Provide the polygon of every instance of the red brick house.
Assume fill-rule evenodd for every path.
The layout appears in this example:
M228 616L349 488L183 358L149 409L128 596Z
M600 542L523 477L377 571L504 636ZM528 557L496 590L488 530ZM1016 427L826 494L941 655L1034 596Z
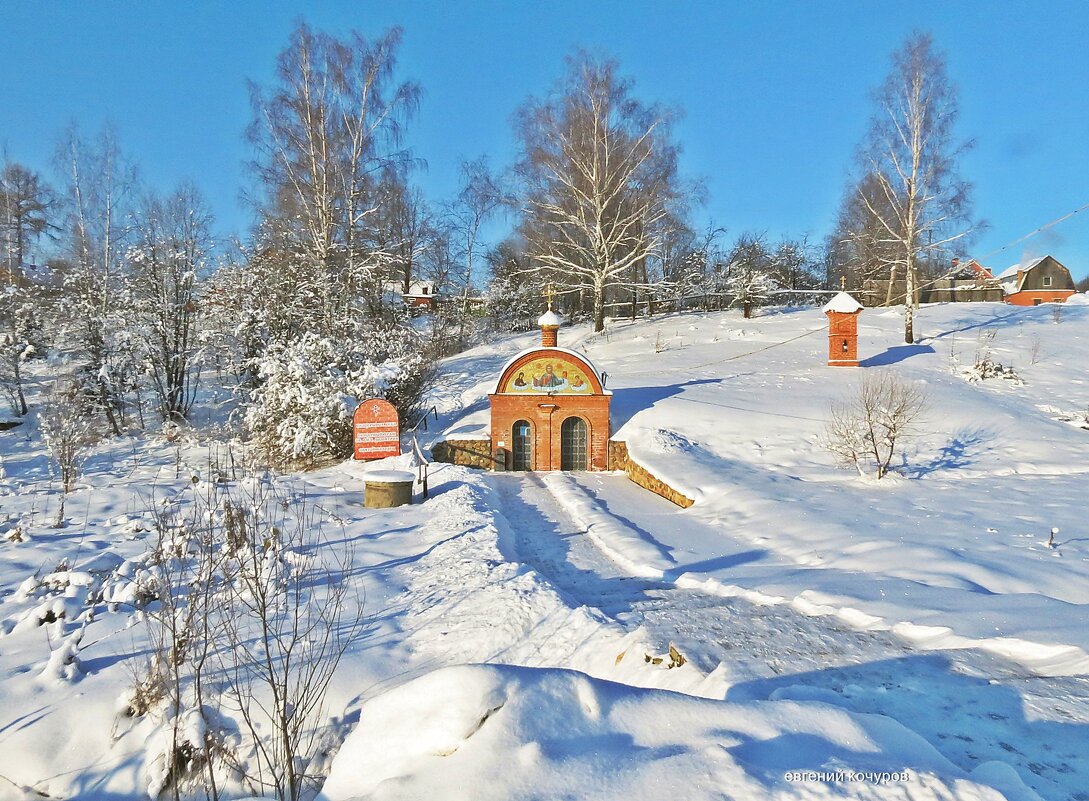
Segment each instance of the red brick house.
M557 346L557 335L562 319L550 309L538 321L542 331L542 345L521 351L506 364L489 399L491 410L490 432L492 453L498 467L514 470L607 470L611 391L605 389L600 373L587 357L576 351Z
M1014 265L1001 273L996 278L1003 290L1006 302L1013 305L1026 306L1038 305L1049 302L1063 302L1077 291L1069 270L1050 255Z

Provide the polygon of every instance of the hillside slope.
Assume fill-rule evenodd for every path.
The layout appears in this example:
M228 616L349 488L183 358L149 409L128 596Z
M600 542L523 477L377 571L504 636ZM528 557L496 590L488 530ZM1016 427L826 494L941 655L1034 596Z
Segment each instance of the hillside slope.
M921 648L981 646L1015 660L1039 676L1089 673L1089 632L1084 623L1089 594L1089 536L1084 523L1084 500L1089 492L1089 433L1061 417L1084 423L1089 399L1089 306L1075 302L1064 307L1015 308L997 304L945 304L923 307L915 346L902 345L902 322L898 310L866 310L860 319L860 369L826 367L825 316L815 309L770 313L746 321L736 312L674 315L650 320L614 322L603 335L591 336L584 326L561 330L561 344L582 349L607 375L613 398L613 438L627 442L631 457L697 502L675 522L649 532L680 564L711 564L716 557L743 550L760 556L726 569L692 569L686 579L711 582L718 591L742 588L810 614L834 614L857 628L888 628ZM830 404L852 394L863 371L887 370L926 387L930 411L889 478L878 482L841 467L821 443ZM450 359L435 398L450 423L443 437L484 436L488 422L486 395L505 358L534 340L524 335ZM1013 368L1022 381L999 378L971 382L964 373L984 358Z

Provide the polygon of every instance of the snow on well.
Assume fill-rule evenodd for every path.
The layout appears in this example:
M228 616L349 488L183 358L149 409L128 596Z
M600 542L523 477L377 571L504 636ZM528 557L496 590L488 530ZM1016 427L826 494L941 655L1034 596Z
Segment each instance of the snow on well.
M955 767L917 735L884 717L849 713L821 703L782 701L736 704L616 684L569 671L498 666L466 666L441 669L388 691L365 704L358 725L337 754L319 801L423 799L506 801L552 798L651 801L674 797L692 800L765 801L769 799L951 799L993 801L1006 797ZM1015 791L1024 787L1007 773L997 777Z

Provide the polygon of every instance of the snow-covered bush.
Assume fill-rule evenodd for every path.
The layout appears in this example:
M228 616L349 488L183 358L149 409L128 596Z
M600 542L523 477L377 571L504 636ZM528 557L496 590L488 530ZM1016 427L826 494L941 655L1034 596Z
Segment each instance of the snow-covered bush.
M489 324L493 330L501 332L519 332L533 330L541 311L541 293L539 285L522 277L512 276L497 278L490 282L484 293L485 312Z
M292 342L272 345L257 362L256 373L260 382L246 410L245 423L261 453L278 467L309 467L326 460L347 457L352 448L352 414L360 401L373 396L385 397L399 409L403 422L411 419L418 409L428 370L413 333L397 326L370 329L361 336L331 337L308 332Z
M82 406L77 387L69 380L58 380L48 395L42 409L38 414L39 428L52 460L51 465L61 482L62 492L57 521L58 528L63 524L65 496L71 491L80 472L89 447L99 438L95 423Z
M731 306L742 306L744 318L750 318L754 308L764 305L778 288L773 276L759 270L741 265L732 265L725 283L726 292L731 297Z
M1008 380L1015 385L1021 385L1025 382L1018 376L1012 366L1005 366L987 356L981 356L973 366L961 368L959 374L970 382L977 382L996 378Z
M867 467L874 470L875 477L880 479L887 475L891 462L902 442L913 434L915 427L925 415L928 404L926 392L920 385L907 381L893 373L887 372L864 373L854 394L843 401L832 405L823 438L825 446L845 464L856 468L860 475L865 475Z

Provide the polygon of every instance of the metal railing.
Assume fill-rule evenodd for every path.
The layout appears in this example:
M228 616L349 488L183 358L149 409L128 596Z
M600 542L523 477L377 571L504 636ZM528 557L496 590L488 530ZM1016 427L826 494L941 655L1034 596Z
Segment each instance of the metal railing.
M428 477L428 467L430 463L423 451L419 445L417 438L413 435L412 440L412 445L413 461L417 471L417 483L421 484L423 500L427 500L429 496Z

